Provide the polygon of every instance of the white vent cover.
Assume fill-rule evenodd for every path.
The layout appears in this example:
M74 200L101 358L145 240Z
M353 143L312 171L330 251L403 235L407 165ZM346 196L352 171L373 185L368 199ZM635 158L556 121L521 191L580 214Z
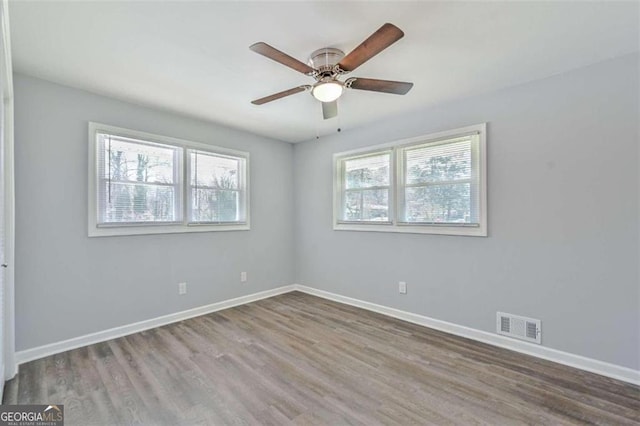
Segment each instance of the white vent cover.
M541 343L541 322L540 320L523 317L501 312L497 312L497 333L500 334L539 344Z

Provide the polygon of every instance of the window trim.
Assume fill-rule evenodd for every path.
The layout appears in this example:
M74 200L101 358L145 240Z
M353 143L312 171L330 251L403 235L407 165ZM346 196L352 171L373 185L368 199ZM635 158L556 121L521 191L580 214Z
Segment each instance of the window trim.
M192 189L194 188L191 184L191 162L190 155L194 152L197 156L199 152L206 154L211 154L218 157L224 157L232 159L244 158L246 160L238 165L239 170L238 183L238 189L236 189L240 196L238 206L245 212L245 216L248 216L248 196L245 196L248 190L248 162L247 158L234 154L225 153L217 151L203 149L192 147L185 147L184 152L185 162L185 171L184 192L190 194ZM245 223L236 221L232 222L227 222L191 221L192 212L192 203L186 201L187 196L185 196L184 209L185 221L188 226L205 226L209 225L222 226L228 226ZM208 189L216 189L212 187L204 187Z
M486 122L474 125L366 147L333 154L333 229L344 231L363 231L471 236L487 236L487 169ZM404 188L403 150L407 148L465 136L472 134L478 134L478 180L479 184L478 205L479 224L444 224L403 222L399 220L399 215L403 208L401 192ZM341 220L343 191L343 175L342 167L344 160L383 152L392 150L390 169L391 179L390 185L389 210L390 222L346 222Z
M250 153L232 149L129 129L93 122L89 122L88 129L88 237L135 235L224 231L250 230ZM97 132L103 132L120 137L138 139L148 142L174 146L181 148L181 161L178 165L178 173L181 177L180 188L181 196L177 200L180 204L176 207L180 212L182 217L179 222L163 223L146 223L98 224L98 187L100 180L98 176L99 153L97 149L96 136ZM228 223L190 223L187 214L187 204L190 199L187 192L189 181L186 164L187 152L190 149L242 158L244 159L245 181L244 193L245 197L245 221Z
M172 187L175 191L175 204L174 208L175 220L169 221L145 222L125 222L121 223L113 222L100 222L99 217L103 212L101 202L97 197L96 202L97 209L96 214L96 228L105 228L125 226L131 227L138 226L178 225L182 223L182 219L183 213L180 208L183 202L184 197L183 185L181 185L181 178L184 174L183 169L183 148L176 146L149 140L135 139L130 136L109 132L109 136L115 136L140 145L151 146L155 146L173 151L173 159L175 166L173 177L174 183L170 184L156 183L143 183L147 185ZM118 184L136 184L136 182L125 180L120 181L111 179L105 180L100 169L96 168L96 197L100 196L101 186L106 182ZM103 147L97 140L96 135L99 131L94 134L95 149L100 147L100 150L96 150L96 164L99 165ZM109 167L105 163L105 168Z
M395 173L395 168L393 164L393 150L389 148L386 149L377 149L369 151L368 150L345 158L350 160L380 155L388 154L390 158L389 179L388 189L389 193L388 197L389 203L389 215L392 220L392 208L391 203L395 198L395 189L393 177ZM341 212L346 202L346 196L343 195L348 191L344 187L343 172L342 167L345 161L341 161L339 166L334 160L334 167L339 167L337 176L339 192L338 197L339 197L337 211ZM334 217L334 223L338 223L344 225L356 224L357 225L365 224L380 225L389 225L393 224L393 220L385 221L351 221L340 219L340 215ZM368 189L377 189L388 188L386 187L372 187L352 189L352 191L360 191Z

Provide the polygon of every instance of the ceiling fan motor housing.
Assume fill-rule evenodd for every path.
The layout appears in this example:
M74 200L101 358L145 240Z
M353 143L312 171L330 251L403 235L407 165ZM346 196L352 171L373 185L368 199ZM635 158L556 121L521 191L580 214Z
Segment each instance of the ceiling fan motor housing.
M335 65L339 63L341 59L345 56L344 52L335 48L322 48L315 51L310 55L308 63L309 65L318 71L318 75L315 77L318 81L327 77L333 77L337 74L334 69Z
M257 42L250 46L250 50L317 80L313 85L303 85L252 101L256 105L260 105L298 93L310 90L312 96L322 103L324 119L335 117L337 113L337 105L336 100L343 94L345 89L364 90L402 95L406 94L414 84L406 82L354 77L347 79L343 82L338 79L343 75L349 73L403 37L404 33L397 27L390 23L386 23L345 56L344 52L336 48L325 47L314 51L310 56L306 64L264 42Z

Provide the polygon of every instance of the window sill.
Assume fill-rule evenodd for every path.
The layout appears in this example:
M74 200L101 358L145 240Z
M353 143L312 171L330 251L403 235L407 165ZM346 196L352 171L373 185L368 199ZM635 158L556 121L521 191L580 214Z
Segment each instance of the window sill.
M151 224L147 225L113 226L109 225L99 227L90 225L88 231L88 237L95 237L137 235L162 234L184 233L203 232L238 231L243 231L250 230L250 225L247 223L235 223L233 224L208 224L186 225L182 224L166 225Z
M375 232L398 233L425 234L465 236L487 237L487 233L486 226L471 226L419 225L402 224L398 225L386 224L372 224L334 223L333 229L337 231L354 231Z

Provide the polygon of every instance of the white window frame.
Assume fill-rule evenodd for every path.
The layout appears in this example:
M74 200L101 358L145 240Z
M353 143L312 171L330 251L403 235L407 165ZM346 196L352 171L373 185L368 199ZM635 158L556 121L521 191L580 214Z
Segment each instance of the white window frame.
M354 155L342 158L339 162L334 161L334 166L339 169L336 174L337 183L340 193L340 199L338 200L339 208L338 212L343 212L346 201L346 192L350 191L345 188L345 183L343 179L344 173L344 166L345 160L352 160L374 156L388 154L390 158L389 173L389 185L363 188L355 188L350 190L356 191L383 189L388 189L389 213L389 221L350 221L341 219L338 215L336 219L339 224L356 224L361 225L365 224L386 225L391 225L393 216L392 213L393 208L392 203L395 198L395 190L393 177L395 173L395 165L393 159L393 149L385 148L387 149L377 149L358 153Z
M333 216L333 229L344 231L362 231L408 233L471 236L487 236L487 172L486 123L474 125L363 148L333 154L334 179ZM477 163L478 169L471 172L478 173L478 224L452 224L418 223L404 222L400 220L404 206L404 149L465 136L465 135L477 134L479 138L477 151L472 149L472 162ZM391 150L390 170L391 177L389 199L389 214L390 222L374 222L346 221L342 220L344 194L343 167L345 160L381 153Z
M224 231L238 231L250 229L250 213L249 202L250 198L249 153L222 147L164 136L93 122L89 122L88 131L88 237L177 233ZM97 138L97 133L101 133L181 148L177 166L180 179L179 185L180 189L177 199L179 214L179 222L163 223L124 223L98 224L98 187L100 180L98 175L99 157ZM245 184L243 189L244 199L241 203L244 207L245 220L241 222L199 223L189 223L188 209L190 201L190 193L187 192L190 186L188 167L184 164L188 162L187 150L194 150L243 159L244 182L238 181Z
M173 156L174 167L173 176L173 183L169 184L159 183L146 183L144 185L169 187L173 188L175 193L174 200L174 209L175 219L170 221L144 222L115 222L107 223L99 221L100 213L104 214L104 210L107 206L102 204L99 196L104 184L106 183L113 184L124 183L126 184L131 182L126 180L120 181L114 180L109 173L109 178L104 178L104 170L100 169L96 170L97 211L96 221L97 227L126 226L130 227L137 226L163 226L174 225L182 223L183 210L180 208L183 202L183 193L182 176L184 176L183 167L183 149L177 146L168 144L161 144L154 141L137 139L118 133L110 132L108 136L110 145L112 136L119 138L133 144L151 147L156 147L173 150ZM99 167L101 161L101 157L107 147L102 145L95 137L96 149L100 148L96 153L97 162L95 166ZM109 164L104 164L105 169L109 168ZM108 202L104 197L102 202Z
M194 187L191 183L191 165L190 154L197 153L211 154L218 157L234 159L238 159L239 155L235 154L223 153L218 150L206 149L201 149L188 146L185 150L185 160L186 166L185 183L186 191L189 195ZM247 161L241 161L239 165L238 187L235 191L239 192L239 210L248 213L247 206L248 199L245 195L248 185L248 180L244 177L248 174ZM225 222L191 221L191 217L193 212L192 204L189 196L185 196L186 214L185 220L192 226L221 225L228 225L237 224L237 221L231 222Z

